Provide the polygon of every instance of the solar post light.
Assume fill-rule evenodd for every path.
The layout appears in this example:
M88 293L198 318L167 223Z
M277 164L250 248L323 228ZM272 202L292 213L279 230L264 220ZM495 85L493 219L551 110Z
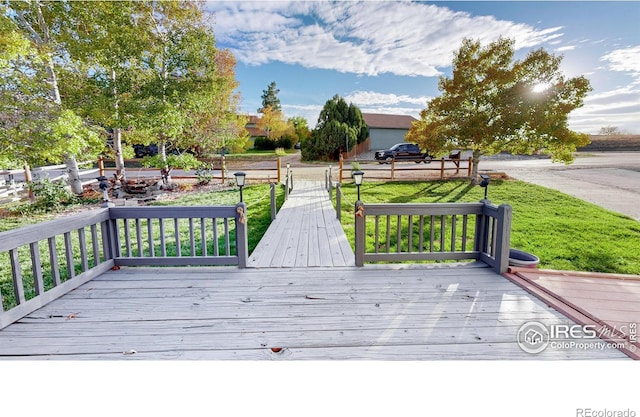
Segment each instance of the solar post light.
M355 184L357 188L357 200L360 200L360 186L362 185L364 172L362 171L355 171L352 173L354 180Z
M490 176L488 175L481 175L482 181L479 185L484 188L484 200L488 200L487 199L488 186L490 181Z
M236 179L236 183L239 188L240 194L240 202L243 202L243 194L242 190L245 184L246 174L245 172L235 172L234 175Z

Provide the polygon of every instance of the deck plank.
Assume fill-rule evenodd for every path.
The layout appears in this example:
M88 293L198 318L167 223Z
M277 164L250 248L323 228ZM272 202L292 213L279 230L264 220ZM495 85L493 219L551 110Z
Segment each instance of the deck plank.
M548 350L534 356L523 352L516 343L516 333L522 323L533 320L551 324L572 322L514 284L487 268L466 267L410 268L378 266L374 268L239 269L229 267L209 268L126 268L110 271L0 331L0 359L218 359L306 359L434 360L439 359L621 359L627 357L619 351ZM282 349L272 353L271 347Z
M248 266L255 268L274 268L345 266L355 266L355 256L340 223L327 193L319 182L307 181L298 181L288 200L284 203L275 219L249 258Z

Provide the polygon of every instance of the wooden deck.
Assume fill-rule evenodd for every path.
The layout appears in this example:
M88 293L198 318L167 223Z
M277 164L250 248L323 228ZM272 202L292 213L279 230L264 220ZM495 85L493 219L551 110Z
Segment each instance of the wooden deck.
M461 267L376 266L291 269L240 269L233 267L172 268L127 267L107 272L0 331L0 359L126 359L241 359L245 360L268 359L321 360L338 359L411 360L460 359L622 359L628 357L617 350L547 350L535 355L524 353L516 342L516 334L522 323L533 320L547 324L572 322L519 287L490 269L476 265Z
M319 181L296 181L295 186L288 199L281 208L275 220L270 226L266 233L249 258L248 267L260 268L279 267L312 267L351 266L355 265L355 255L345 235L329 197L328 193Z

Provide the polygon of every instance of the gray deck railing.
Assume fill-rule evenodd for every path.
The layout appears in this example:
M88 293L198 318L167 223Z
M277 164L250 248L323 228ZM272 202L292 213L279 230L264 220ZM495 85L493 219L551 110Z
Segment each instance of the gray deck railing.
M478 203L436 203L414 204L365 204L358 200L355 207L355 253L357 266L363 266L365 262L374 262L421 261L464 260L475 259L486 263L499 273L506 272L508 264L512 210L509 205L496 206L484 200Z
M0 304L0 329L116 266L237 265L242 268L246 267L248 256L248 242L245 203L240 203L234 206L146 207L123 207L105 208L0 233Z

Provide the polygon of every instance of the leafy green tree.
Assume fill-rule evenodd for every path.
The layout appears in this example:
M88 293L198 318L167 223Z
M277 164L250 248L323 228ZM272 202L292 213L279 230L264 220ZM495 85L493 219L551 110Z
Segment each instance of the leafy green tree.
M478 42L466 38L454 56L452 78L441 76L438 84L442 95L431 100L421 114L421 119L415 122L406 136L406 140L419 143L423 148L444 151L456 149L470 149L473 153L473 165L472 182L477 184L478 166L481 155L490 155L504 151L522 154L543 150L552 155L554 161L571 162L577 146L588 144L589 136L569 130L567 126L568 113L582 106L586 94L591 90L589 81L583 76L566 79L559 70L562 58L548 53L544 49L532 50L522 61L514 61L514 41L502 38L484 47Z
M276 86L275 80L268 85L267 90L263 90L261 97L262 101L262 107L256 111L260 113L264 113L266 108L270 108L274 112L281 113L282 110L280 100L277 95L280 91Z
M71 190L77 194L83 193L75 155L93 156L96 152L96 134L74 113L73 108L63 105L59 84L59 72L67 70L70 63L60 30L69 23L66 13L70 5L66 2L54 2L26 1L21 2L7 2L0 6L0 27L4 45L8 46L0 52L0 93L1 97L0 108L3 132L0 136L0 150L5 156L0 159L11 159L32 164L65 162L67 168Z
M341 150L348 151L357 143L363 142L368 136L368 129L361 112L359 108L352 103L348 105L342 97L335 95L332 99L328 100L320 113L316 127L308 140L302 142L302 159L307 160L317 159L326 160L336 160Z

